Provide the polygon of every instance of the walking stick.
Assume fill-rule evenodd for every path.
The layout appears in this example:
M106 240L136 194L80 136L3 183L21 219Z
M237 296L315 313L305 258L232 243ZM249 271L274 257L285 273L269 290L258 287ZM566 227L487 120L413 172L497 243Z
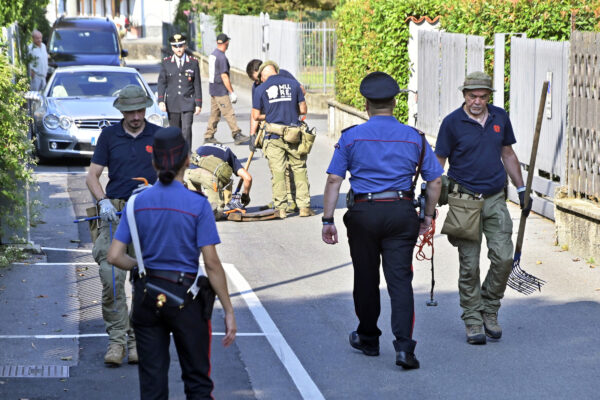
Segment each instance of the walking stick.
M508 280L508 286L517 291L526 295L533 293L536 289L541 291L541 286L546 282L524 271L520 266L520 260L527 216L521 214L512 270ZM546 99L549 82L545 81L543 84L534 135L531 153L524 199L524 207L531 201L530 197L538 146Z

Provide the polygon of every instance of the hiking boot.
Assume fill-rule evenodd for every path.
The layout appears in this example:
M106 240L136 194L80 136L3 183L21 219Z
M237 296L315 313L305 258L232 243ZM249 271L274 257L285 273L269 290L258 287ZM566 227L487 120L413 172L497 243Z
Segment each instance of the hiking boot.
M286 210L286 212L291 213L298 211L299 209L295 203L287 203Z
M128 350L128 363L131 364L137 364L139 361L137 350L135 343L132 344L134 345L129 345Z
M485 334L489 337L495 339L500 339L502 335L502 329L498 322L497 317L497 313L489 313L483 312L481 313L485 330Z
M208 137L210 138L204 138L204 143L207 144L205 143L219 144L223 144L217 140L217 139L213 137Z
M248 144L250 139L248 136L244 135L240 132L238 132L233 136L234 142L237 145L241 145Z
M287 215L286 210L284 209L276 209L274 212L277 218L281 219L285 219Z
M110 343L106 354L104 358L104 363L109 364L113 366L118 366L122 364L122 361L125 356L125 347L122 345L114 343Z
M314 216L315 214L313 210L309 207L302 207L304 208L300 208L299 215L301 217L305 217Z
M466 325L466 329L467 341L470 344L486 344L486 338L483 327L482 325Z

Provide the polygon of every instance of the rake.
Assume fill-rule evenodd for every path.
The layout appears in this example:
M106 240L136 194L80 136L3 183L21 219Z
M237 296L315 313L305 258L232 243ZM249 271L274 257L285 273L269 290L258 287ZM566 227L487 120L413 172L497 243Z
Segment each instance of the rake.
M508 286L513 289L523 294L528 295L534 293L536 290L541 291L541 286L546 282L526 272L520 267L520 260L527 216L521 214L517 239L512 269L508 281ZM531 201L531 189L533 178L539 140L549 82L544 80L539 106L532 147L528 172L524 201L525 205Z

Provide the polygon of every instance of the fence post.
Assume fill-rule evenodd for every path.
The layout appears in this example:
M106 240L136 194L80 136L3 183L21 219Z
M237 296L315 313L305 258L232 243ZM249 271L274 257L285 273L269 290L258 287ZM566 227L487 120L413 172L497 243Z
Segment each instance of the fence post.
M326 93L327 75L327 47L326 32L327 34L326 27L326 23L324 20L322 23L323 30L322 34L323 38L322 42L323 60L323 93Z
M506 34L500 33L496 33L494 36L494 85L495 91L493 95L493 105L504 109L504 78L505 56L505 38Z

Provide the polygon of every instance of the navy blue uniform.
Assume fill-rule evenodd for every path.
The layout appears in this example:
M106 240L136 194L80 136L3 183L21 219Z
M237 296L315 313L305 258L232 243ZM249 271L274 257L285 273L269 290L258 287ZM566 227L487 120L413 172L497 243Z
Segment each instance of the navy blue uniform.
M196 151L197 154L201 156L207 156L212 155L228 163L231 167L235 175L237 176L237 171L241 168L243 168L239 160L236 155L232 152L230 148L221 144L206 143L198 148ZM199 167L191 163L189 169L195 169Z
M510 120L505 110L488 103L487 107L489 114L484 126L469 117L463 109L464 105L447 116L442 122L437 139L435 153L442 158L448 158L449 164L448 176L456 181L461 185L474 192L486 195L492 195L503 191L507 176L501 157L502 148L516 143L516 141Z
M144 130L135 137L124 131L122 122L103 129L92 157L91 162L108 168L109 181L106 187L106 197L113 199L128 199L132 192L141 182L131 179L138 177L145 177L151 185L158 178L152 164L152 146L155 133L160 127L146 121Z
M296 126L299 124L298 119L298 104L305 101L300 85L297 80L279 75L274 75L269 77L266 81L257 87L253 95L252 107L262 111L266 116L266 122L290 126Z
M419 230L419 220L412 201L413 195L410 191L422 149L422 138L416 130L400 123L392 116L373 116L365 123L345 130L335 147L335 151L327 172L344 178L347 170L351 173L350 182L356 197L354 206L348 209L344 217L354 270L354 288L353 295L356 314L359 320L357 332L362 342L369 346L378 348L381 331L376 324L381 310L379 287L380 280L379 267L381 261L390 296L392 312L391 320L395 350L413 353L416 343L412 338L414 319L414 305L412 285L412 257ZM422 167L422 177L427 181L435 180L444 172L429 145L426 142L425 155ZM383 197L372 201L365 200L364 194L379 194Z
M220 243L211 207L206 198L198 193L188 190L177 180L166 186L159 181L155 185L141 192L135 200L135 215L144 262L148 275L148 281L182 298L186 298L188 289L198 270L201 247ZM168 399L168 381L170 332L172 334L178 351L187 398L209 399L214 386L210 376L210 351L211 331L210 320L205 319L202 314L203 302L200 296L188 302L183 308L167 306L157 309L154 305L155 299L145 299L143 280L137 279L134 284L132 307L132 322L135 330L138 350L140 355L139 368L141 399ZM128 245L132 241L127 218L123 217L115 235L116 239ZM184 273L183 282L177 283L178 273ZM163 278L156 277L156 270L163 274Z
M294 76L288 71L284 69L280 69L278 75L287 78L292 79L299 83L300 84ZM252 98L254 98L255 89L262 84L260 83L255 81L252 86Z
M196 107L202 107L202 103L201 80L198 60L191 56L184 54L182 57L182 66L178 68L177 57L173 55L169 57L165 57L162 62L158 80L158 101L166 103L170 125L179 127L182 131L183 135L186 140L191 145L193 114Z

